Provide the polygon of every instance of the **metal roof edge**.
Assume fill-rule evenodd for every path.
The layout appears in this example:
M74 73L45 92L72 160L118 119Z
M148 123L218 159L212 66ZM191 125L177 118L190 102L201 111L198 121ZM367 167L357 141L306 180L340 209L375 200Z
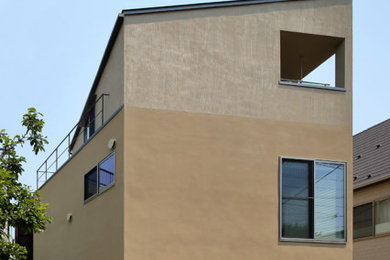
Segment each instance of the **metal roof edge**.
M211 2L205 3L188 4L180 5L164 6L156 7L140 8L134 9L126 9L122 10L122 14L127 15L147 14L152 13L168 12L179 11L193 10L213 8L224 7L228 7L248 5L262 4L271 3L283 2L298 1L303 1L301 0L236 0L232 1Z

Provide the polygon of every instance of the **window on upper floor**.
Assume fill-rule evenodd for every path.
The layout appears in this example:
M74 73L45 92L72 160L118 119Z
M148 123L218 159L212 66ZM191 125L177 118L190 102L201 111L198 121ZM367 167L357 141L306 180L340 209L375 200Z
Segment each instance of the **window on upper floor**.
M279 83L283 85L287 85L305 87L345 91L345 47L343 38L285 31L281 31L280 34L281 79Z
M100 162L87 173L84 176L84 200L87 200L97 194L101 193L114 184L115 176L115 153L113 152L108 156Z
M280 240L285 241L333 242L346 242L346 214L345 163L316 160L312 160L281 158L280 209Z
M390 234L390 198L384 200L376 201L354 207L354 239L376 236L386 234Z

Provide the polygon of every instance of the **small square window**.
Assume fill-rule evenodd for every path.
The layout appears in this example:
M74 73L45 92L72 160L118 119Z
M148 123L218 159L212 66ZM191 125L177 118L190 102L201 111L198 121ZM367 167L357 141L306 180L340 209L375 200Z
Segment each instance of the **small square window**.
M292 159L283 158L281 161L281 198L280 202L281 220L280 226L281 230L281 240L298 241L339 242L345 242L345 230L346 224L345 211L346 207L345 186L345 163L314 160Z
M87 200L93 196L102 192L113 185L115 178L115 153L113 152L108 156L100 162L99 162L97 166L92 169L86 174L84 176L84 200Z

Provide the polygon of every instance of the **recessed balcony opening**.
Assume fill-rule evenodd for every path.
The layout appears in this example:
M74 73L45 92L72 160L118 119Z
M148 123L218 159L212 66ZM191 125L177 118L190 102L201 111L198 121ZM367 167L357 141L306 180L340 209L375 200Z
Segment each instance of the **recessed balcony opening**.
M335 86L336 86L335 81L335 59L336 55L334 54L302 79L302 81L307 82L311 82L323 84L330 87Z
M280 37L281 41L281 77L280 84L287 85L318 88L334 90L340 90L345 91L345 47L343 38L326 36L285 31L281 31Z

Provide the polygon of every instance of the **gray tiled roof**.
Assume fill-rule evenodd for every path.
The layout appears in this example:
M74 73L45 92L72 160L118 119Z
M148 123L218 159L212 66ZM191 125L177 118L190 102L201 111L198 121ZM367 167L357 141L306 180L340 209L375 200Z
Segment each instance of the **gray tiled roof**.
M390 119L385 121L363 131L357 134L353 138L353 164L354 187L356 188L376 182L388 177L390 178Z

